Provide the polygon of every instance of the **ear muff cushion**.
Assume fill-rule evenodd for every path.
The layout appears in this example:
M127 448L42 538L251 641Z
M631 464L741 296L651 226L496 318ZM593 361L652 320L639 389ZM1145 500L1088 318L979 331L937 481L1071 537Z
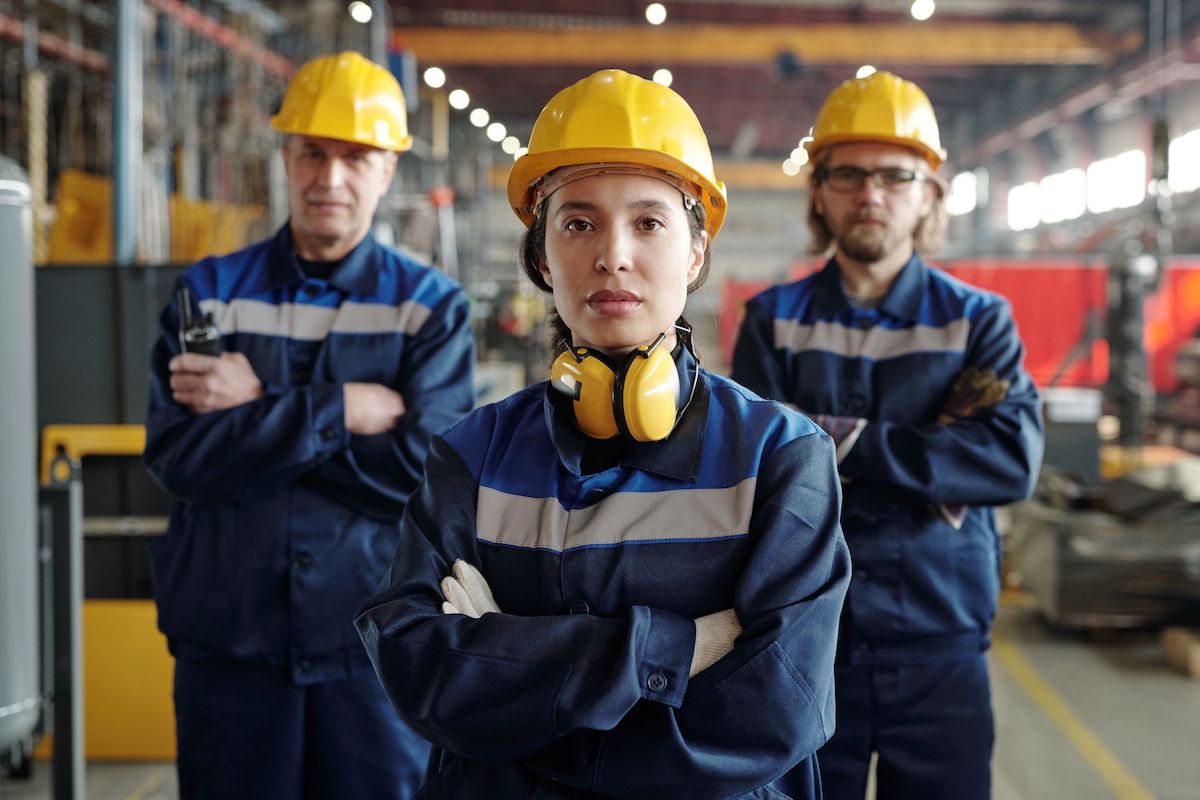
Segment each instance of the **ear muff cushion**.
M571 407L577 426L588 436L595 439L610 439L619 433L613 410L613 394L616 375L611 362L604 354L578 347L575 351L565 351L556 358L551 366L551 382L555 388L573 397Z
M675 361L667 350L654 349L644 357L637 349L631 353L618 381L620 407L616 416L622 420L627 433L637 441L646 442L664 440L674 427L679 413L680 383Z

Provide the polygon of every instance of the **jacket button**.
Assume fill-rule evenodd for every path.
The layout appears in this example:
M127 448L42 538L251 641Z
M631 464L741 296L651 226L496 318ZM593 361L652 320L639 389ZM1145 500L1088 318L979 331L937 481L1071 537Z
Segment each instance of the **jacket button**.
M325 428L321 430L320 435L321 440L326 442L331 441L337 438L337 431L332 428Z
M306 673L310 671L312 667L311 661L307 659L302 659L297 663L297 667L298 671L302 673Z
M310 555L302 554L294 558L291 565L293 569L297 570L305 568L311 565L312 560Z
M587 614L590 610L588 603L582 600L575 600L570 603L569 609L571 614Z
M650 690L654 692L662 692L667 688L668 684L667 678L660 672L654 672L648 678L647 685Z
M306 284L303 291L305 295L310 298L314 298L318 296L322 293L322 289L318 286L313 284Z

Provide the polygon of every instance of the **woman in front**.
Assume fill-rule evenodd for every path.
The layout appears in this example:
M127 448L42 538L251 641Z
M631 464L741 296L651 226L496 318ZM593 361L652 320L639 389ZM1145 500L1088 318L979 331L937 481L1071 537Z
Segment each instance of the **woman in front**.
M673 90L618 70L604 70L579 81L552 98L535 123L528 153L515 164L508 185L509 202L529 229L522 245L523 270L537 286L553 295L561 339L549 379L473 413L434 441L422 485L408 502L400 545L382 591L365 605L356 623L381 680L401 716L435 746L420 798L819 798L815 752L833 731L832 671L838 619L851 568L839 525L840 495L831 440L804 417L701 368L682 315L687 295L707 276L709 244L726 216L725 187L715 179L707 140L691 108Z

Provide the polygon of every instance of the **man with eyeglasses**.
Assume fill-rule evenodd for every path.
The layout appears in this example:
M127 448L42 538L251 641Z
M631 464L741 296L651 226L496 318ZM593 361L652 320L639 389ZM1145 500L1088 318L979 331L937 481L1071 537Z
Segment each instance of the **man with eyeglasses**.
M1042 433L1037 391L1022 365L1023 349L1006 299L967 285L926 264L920 255L939 247L946 231L945 182L935 173L945 159L932 106L921 88L884 71L839 85L822 107L807 148L811 161L809 224L814 252L833 251L824 269L799 281L767 290L748 302L733 360L733 378L768 398L784 401L810 414L835 440L843 491L842 523L855 568L842 617L836 673L837 729L818 755L824 792L835 799L864 797L873 753L879 797L969 800L990 797L990 765L994 731L985 653L998 598L1001 553L992 507L1024 499L1031 492L1042 458Z

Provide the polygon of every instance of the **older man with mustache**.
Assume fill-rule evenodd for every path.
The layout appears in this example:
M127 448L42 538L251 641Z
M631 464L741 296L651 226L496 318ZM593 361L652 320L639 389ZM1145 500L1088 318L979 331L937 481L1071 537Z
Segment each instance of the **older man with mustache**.
M399 519L417 483L431 438L472 408L473 344L467 299L456 283L373 239L371 220L395 173L397 154L411 147L401 86L388 71L353 52L315 58L298 71L271 126L284 135L281 151L289 185L290 219L272 238L236 253L202 260L181 277L193 319L211 315L224 353L181 352L179 300L162 314L162 335L154 351L145 461L154 477L173 496L169 531L151 546L158 621L176 658L175 692L181 798L408 798L418 786L430 747L393 713L351 623L356 609L379 585L397 544Z

